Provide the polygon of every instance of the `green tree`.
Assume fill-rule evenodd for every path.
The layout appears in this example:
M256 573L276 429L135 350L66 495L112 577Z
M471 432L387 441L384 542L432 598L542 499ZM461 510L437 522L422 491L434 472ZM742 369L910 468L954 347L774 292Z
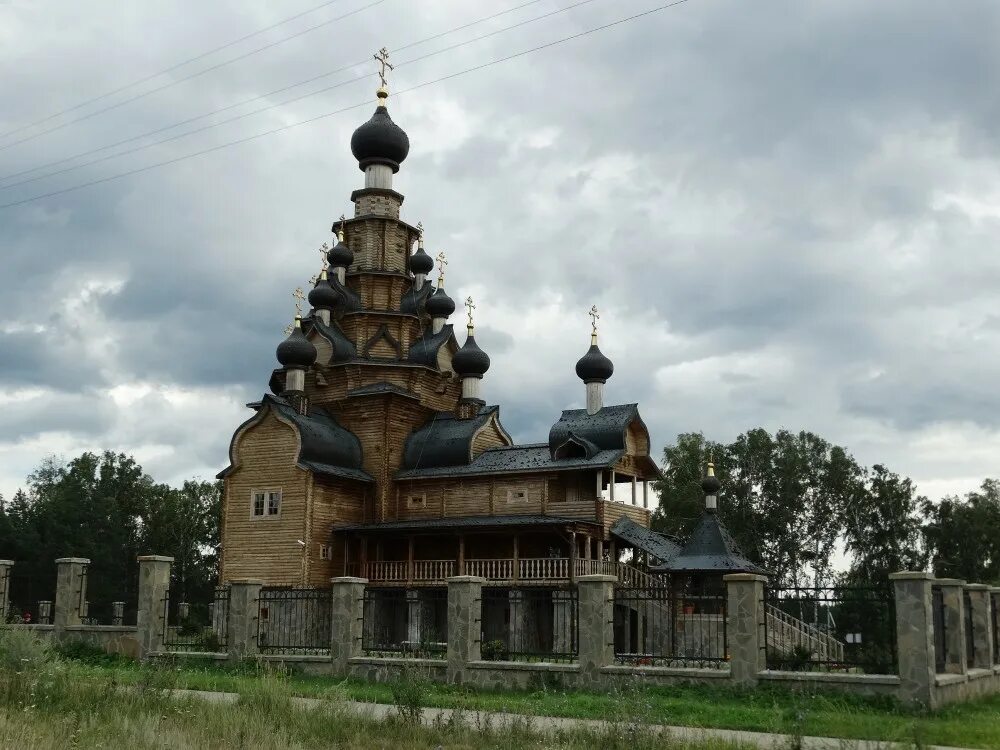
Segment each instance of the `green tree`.
M962 499L956 496L946 497L936 504L926 501L922 503L923 514L926 520L922 530L928 555L936 575L979 582L1000 583L1000 536L996 533L1000 526L1000 480L986 479L978 491L972 491Z

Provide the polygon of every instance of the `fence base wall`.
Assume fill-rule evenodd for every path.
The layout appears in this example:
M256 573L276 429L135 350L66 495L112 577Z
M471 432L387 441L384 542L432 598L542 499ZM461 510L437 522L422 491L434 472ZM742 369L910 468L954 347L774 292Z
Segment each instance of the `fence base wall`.
M935 707L942 706L953 703L963 702L993 694L1000 693L1000 666L996 666L991 669L973 669L962 675L943 674L937 676L935 690Z

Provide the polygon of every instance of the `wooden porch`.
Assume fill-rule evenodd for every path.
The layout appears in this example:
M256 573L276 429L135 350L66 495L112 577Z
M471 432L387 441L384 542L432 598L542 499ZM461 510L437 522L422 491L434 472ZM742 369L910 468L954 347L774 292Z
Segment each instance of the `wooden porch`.
M648 585L651 577L642 571L625 563L601 560L562 558L499 558L495 559L467 559L463 563L453 560L375 561L348 564L348 575L367 578L371 585L402 586L444 585L449 577L460 575L479 576L489 581L525 585L554 585L572 582L579 576L598 574L615 576L622 585L637 586Z

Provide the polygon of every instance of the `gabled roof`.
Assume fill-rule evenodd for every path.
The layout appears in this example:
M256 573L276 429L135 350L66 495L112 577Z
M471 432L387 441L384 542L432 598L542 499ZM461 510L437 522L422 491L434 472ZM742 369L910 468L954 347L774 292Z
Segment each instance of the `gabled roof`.
M677 541L667 536L651 530L623 516L610 528L610 533L629 544L648 553L661 562L669 561L680 552L681 546Z
M426 466L419 468L401 470L396 475L396 479L416 479L440 477L485 475L500 475L508 473L521 473L544 472L605 468L613 466L623 457L623 450L601 450L589 457L582 456L556 460L552 458L547 444L537 444L490 448L477 455L472 462L460 465Z
M588 414L587 409L564 410L559 420L550 429L548 445L553 457L569 441L574 442L588 451L591 445L601 450L618 450L626 453L626 434L630 425L637 423L645 433L648 442L648 431L639 414L637 403L605 406L593 414ZM660 470L648 455L633 456L643 471L652 476L660 476Z
M659 566L651 566L650 570L656 572L753 573L766 574L766 571L745 557L716 513L706 510L686 543L677 555Z
M257 414L238 428L233 438L230 449L231 465L217 476L222 479L236 468L234 450L236 438L248 427L264 418L269 411L273 411L281 420L293 426L299 435L299 453L296 464L301 468L320 474L366 482L370 482L374 479L362 469L362 451L360 442L354 434L340 425L331 414L320 408L313 408L308 415L300 414L286 399L264 394Z
M437 368L439 349L453 337L453 326L449 324L443 327L441 331L436 334L430 333L430 328L425 329L420 339L412 342L410 348L407 359L409 361Z
M439 412L424 426L412 432L406 442L402 467L405 471L434 467L451 467L469 464L471 459L472 443L478 431L490 421L496 419L499 413L499 406L483 406L475 417L468 419L462 419L452 412Z

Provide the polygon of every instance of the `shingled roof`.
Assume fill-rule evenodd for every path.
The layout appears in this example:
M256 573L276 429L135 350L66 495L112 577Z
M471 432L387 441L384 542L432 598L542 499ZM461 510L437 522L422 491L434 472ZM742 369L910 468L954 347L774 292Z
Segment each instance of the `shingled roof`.
M349 361L357 357L357 351L355 345L351 342L336 324L326 325L317 316L309 320L313 328L331 344L332 350L330 363Z
M610 533L636 548L643 550L662 562L670 561L680 552L681 546L673 539L667 536L651 530L623 516L610 528Z
M751 573L766 574L766 571L745 557L716 513L706 510L687 542L676 556L660 565L650 567L651 572L722 573Z
M475 417L467 419L459 418L454 412L439 412L424 426L412 432L406 442L402 467L404 471L468 465L472 457L472 443L478 431L490 421L498 417L499 406L483 406Z
M408 361L426 365L432 367L437 367L438 355L441 346L445 345L453 335L453 326L449 324L444 326L441 331L436 334L432 334L426 329L421 337L412 343L407 357Z
M590 457L582 456L556 460L552 458L547 444L491 448L482 452L470 463L459 465L431 466L401 470L396 475L396 479L419 479L423 478L541 472L604 468L614 466L625 453L621 450L609 450L599 451Z
M315 408L307 415L300 414L286 399L265 394L260 403L258 413L239 428L234 435L230 448L231 465L217 476L222 479L236 469L233 450L237 438L245 428L262 419L272 409L281 420L293 425L299 435L299 452L297 463L298 467L320 474L366 482L370 482L374 479L362 469L362 451L359 439L351 432L343 427L329 414L321 408Z

